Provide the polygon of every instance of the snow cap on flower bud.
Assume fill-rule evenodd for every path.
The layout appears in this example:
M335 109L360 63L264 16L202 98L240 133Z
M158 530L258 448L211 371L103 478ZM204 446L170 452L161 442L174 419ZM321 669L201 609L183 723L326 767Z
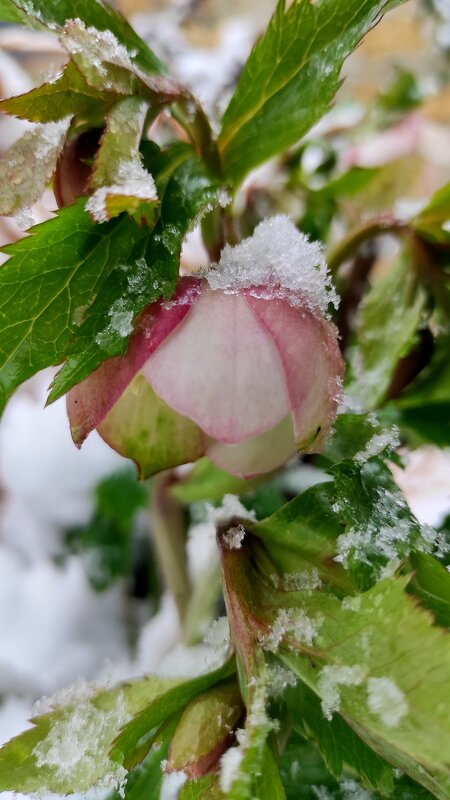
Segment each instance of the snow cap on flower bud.
M155 302L142 314L125 357L110 359L68 394L68 407L74 439L79 445L94 427L117 450L139 462L142 474L148 475L160 469L191 461L204 454L225 471L243 477L264 473L281 466L298 451L315 453L321 448L335 418L343 369L335 328L327 318L328 305L337 303L320 245L309 242L286 217L277 216L258 225L253 236L234 247L226 246L219 262L198 278L182 277L171 303ZM148 410L147 419L139 419L138 406L143 404L138 392L126 388L139 372L145 381ZM144 466L139 455L146 446L157 455ZM161 463L161 450L167 455Z

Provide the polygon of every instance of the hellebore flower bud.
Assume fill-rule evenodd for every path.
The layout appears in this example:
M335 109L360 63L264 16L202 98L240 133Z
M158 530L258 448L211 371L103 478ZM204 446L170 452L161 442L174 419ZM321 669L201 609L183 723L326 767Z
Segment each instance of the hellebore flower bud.
M199 278L182 277L171 303L155 302L144 313L134 333L126 357L111 359L69 393L68 408L74 440L79 445L94 427L117 450L139 462L143 436L156 453L159 433L166 438L160 448L168 453L165 461L141 463L141 474L149 475L160 469L191 461L205 453L217 466L242 478L270 471L282 465L297 452L317 452L321 448L335 418L343 369L335 328L326 317L327 305L336 301L320 246L309 242L286 217L276 217L260 224L253 236L235 247L225 247L220 262ZM128 392L126 404L121 395L138 373L153 390L149 399L152 419L138 419L139 390ZM167 445L167 437L176 436L176 448ZM127 408L132 421L127 431Z

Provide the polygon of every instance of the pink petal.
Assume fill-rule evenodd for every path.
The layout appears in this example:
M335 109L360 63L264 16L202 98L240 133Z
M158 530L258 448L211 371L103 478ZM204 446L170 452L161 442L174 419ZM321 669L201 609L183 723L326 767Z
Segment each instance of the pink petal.
M190 313L147 361L142 371L156 392L169 406L193 420L212 438L228 444L235 444L273 428L286 416L289 410L289 401L281 362L275 346L248 306L243 295L229 295L204 289Z
M113 406L149 356L183 319L198 296L195 291L199 284L198 279L184 278L180 280L177 292L170 304L165 307L160 301L151 304L142 314L131 340L126 355L108 359L86 379L72 389L67 396L67 409L71 427L72 437L77 446L81 445L89 433L96 428Z
M280 423L270 430L239 444L229 445L205 437L206 453L212 462L222 469L240 478L246 478L272 471L285 464L296 452L296 447L291 416L287 415Z
M130 458L136 463L141 478L147 478L162 470L197 460L204 454L204 445L202 433L192 421L178 414L167 406L154 392L142 374L138 374L133 380L98 427L98 432L109 445L123 456Z
M340 382L343 372L343 363L334 326L306 308L294 308L285 300L264 300L247 295L247 302L257 318L266 329L277 348L283 365L289 395L295 435L298 450L305 452L318 452L330 430L336 414Z

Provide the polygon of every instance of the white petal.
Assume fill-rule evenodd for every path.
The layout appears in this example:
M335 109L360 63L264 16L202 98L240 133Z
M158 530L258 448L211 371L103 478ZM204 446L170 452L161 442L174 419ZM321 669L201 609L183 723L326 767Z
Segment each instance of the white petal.
M193 420L211 437L227 444L235 444L269 430L279 423L288 414L289 404L285 378L278 352L270 337L251 310L243 296L222 294L205 290L185 318L149 358L142 371L158 395L172 408Z

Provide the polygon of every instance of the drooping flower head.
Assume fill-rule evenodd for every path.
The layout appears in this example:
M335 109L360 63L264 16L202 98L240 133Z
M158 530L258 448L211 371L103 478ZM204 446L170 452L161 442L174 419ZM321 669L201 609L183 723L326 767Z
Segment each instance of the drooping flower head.
M110 359L68 394L68 408L74 440L79 445L94 427L118 451L137 460L144 475L207 455L215 464L233 474L244 477L270 471L282 465L297 452L317 452L322 447L335 418L343 369L335 328L327 317L328 304L337 302L320 245L310 243L286 217L275 217L258 225L253 236L234 247L225 246L220 261L198 277L182 277L172 301L152 303L142 315L132 337L126 356Z

